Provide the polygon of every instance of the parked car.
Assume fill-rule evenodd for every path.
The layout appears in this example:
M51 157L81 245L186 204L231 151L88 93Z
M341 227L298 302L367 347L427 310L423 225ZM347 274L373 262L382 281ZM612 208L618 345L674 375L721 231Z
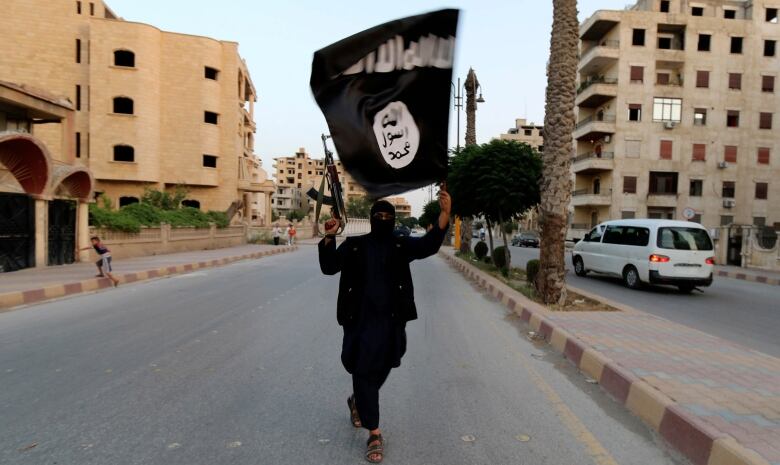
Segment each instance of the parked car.
M395 237L406 237L410 236L411 232L410 228L407 228L409 227L402 225L400 225L395 228L394 233Z
M579 276L586 276L588 272L593 272L621 277L628 288L637 289L646 283L676 285L681 292L687 293L698 287L711 285L713 279L714 253L713 243L707 230L698 223L682 221L643 219L609 221L598 225L573 247L572 258L575 273Z
M539 247L539 236L535 233L529 232L525 232L514 235L511 241L511 246L528 247Z

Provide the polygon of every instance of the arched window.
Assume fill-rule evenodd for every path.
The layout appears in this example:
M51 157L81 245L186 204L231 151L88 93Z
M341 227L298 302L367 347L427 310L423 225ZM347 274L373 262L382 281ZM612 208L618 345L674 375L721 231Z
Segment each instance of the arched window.
M119 198L119 208L121 208L125 206L137 203L139 203L139 199L137 197L127 196L123 196Z
M132 68L135 67L135 55L132 51L126 50L115 50L114 53L114 65L120 67L128 67Z
M196 200L191 199L187 199L182 201L182 206L187 207L195 208L196 209L200 209L200 202Z
M115 145L113 148L113 160L120 162L134 162L134 147L127 145Z
M119 114L134 114L134 103L132 99L125 97L114 97L113 102L113 112Z

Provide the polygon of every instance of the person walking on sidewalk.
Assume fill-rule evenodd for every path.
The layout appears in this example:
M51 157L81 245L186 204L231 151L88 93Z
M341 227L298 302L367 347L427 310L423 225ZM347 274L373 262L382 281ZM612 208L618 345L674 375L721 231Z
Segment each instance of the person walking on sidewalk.
M108 277L113 282L114 286L118 286L119 281L112 273L112 264L111 266L112 259L110 251L107 247L104 246L98 236L93 236L91 239L91 247L80 248L78 251L88 250L93 247L100 258L95 263L98 270L96 277Z
M337 322L343 327L342 364L352 377L353 393L347 399L352 425L369 430L366 458L371 463L382 462L384 455L384 441L379 425L379 391L392 369L399 367L406 350L406 323L417 318L411 274L409 264L412 260L429 257L439 250L449 223L451 199L448 193L442 190L439 195L441 210L439 218L424 237L394 236L395 210L393 205L383 199L373 204L370 215L371 231L368 235L349 237L337 247L335 236L341 223L334 219L325 222L326 235L319 243L319 261L322 273L333 276L341 271L337 309Z
M274 228L273 229L273 241L275 246L278 246L280 241L281 232L281 228L280 228L278 223L276 223Z
M295 237L297 233L297 232L294 225L290 224L287 231L288 235L288 246L290 246L294 245L295 241Z

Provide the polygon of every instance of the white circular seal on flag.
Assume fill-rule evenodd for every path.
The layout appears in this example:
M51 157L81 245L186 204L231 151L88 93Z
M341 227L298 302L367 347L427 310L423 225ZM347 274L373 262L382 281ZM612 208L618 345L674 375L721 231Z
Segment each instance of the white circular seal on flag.
M373 128L380 151L388 165L396 169L403 168L412 162L419 148L420 133L413 117L404 103L400 101L394 101L375 114Z

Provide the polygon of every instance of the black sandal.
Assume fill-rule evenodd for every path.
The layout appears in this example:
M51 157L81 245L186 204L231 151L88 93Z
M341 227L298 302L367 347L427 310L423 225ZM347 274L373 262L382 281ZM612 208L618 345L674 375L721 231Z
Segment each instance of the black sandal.
M359 428L362 426L357 409L354 397L352 394L347 401L350 412L350 416L351 422L354 427Z
M371 434L368 439L367 443L366 460L372 463L378 463L383 460L384 440L381 434ZM371 456L374 455L378 455L380 459L372 459ZM378 444L371 445L371 443L378 441Z

